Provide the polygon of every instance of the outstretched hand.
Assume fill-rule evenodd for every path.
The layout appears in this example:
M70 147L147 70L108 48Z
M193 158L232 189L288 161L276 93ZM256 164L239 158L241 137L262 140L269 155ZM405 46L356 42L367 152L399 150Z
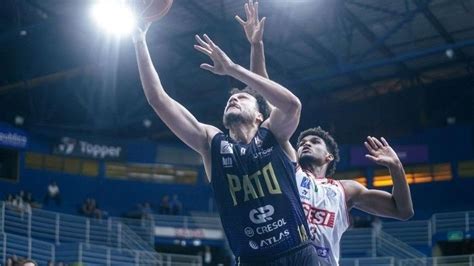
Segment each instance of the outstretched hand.
M265 17L259 20L258 9L258 2L253 3L253 0L249 0L244 6L247 19L246 21L242 20L237 14L234 18L241 24L244 29L246 36L248 40L251 44L255 44L263 41L263 37L264 25L266 19Z
M199 43L194 45L194 48L204 54L210 57L213 62L213 65L207 64L205 63L200 65L201 68L210 71L215 74L222 75L228 75L230 70L235 66L235 63L216 45L213 42L206 34L203 35L204 41L199 35L195 35L195 39Z
M400 161L396 153L390 146L386 140L382 136L381 141L374 137L368 136L367 140L364 144L370 154L365 155L368 159L380 165L384 166L389 167L397 165Z

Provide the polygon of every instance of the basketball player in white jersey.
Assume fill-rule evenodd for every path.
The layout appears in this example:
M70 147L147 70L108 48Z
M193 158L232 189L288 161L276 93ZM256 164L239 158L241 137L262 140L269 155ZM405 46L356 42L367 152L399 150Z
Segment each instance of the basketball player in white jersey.
M374 215L402 220L407 220L414 214L410 192L403 167L397 155L384 138L379 139L369 136L364 144L368 151L367 158L372 161L389 169L393 182L392 194L381 190L368 189L354 180L335 180L331 178L335 171L336 164L339 160L338 147L332 136L327 132L318 127L306 130L299 135L297 149L299 165L296 176L300 196L308 221L309 226L318 254L320 265L339 265L340 247L340 240L343 234L348 228L350 224L348 216L350 209L355 208Z

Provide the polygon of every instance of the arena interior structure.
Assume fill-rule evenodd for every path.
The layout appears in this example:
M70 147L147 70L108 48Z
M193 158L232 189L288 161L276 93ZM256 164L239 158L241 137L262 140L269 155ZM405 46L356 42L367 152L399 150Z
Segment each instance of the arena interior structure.
M199 156L179 141L158 118L148 104L141 88L131 37L115 38L103 33L90 18L90 7L95 1L21 0L1 0L0 9L0 191L3 198L0 211L0 257L3 265L9 259L32 258L42 265L229 265L232 260ZM372 226L374 218L352 211L353 227L343 236L341 265L474 265L474 199L474 0L261 0L259 15L267 17L264 35L267 66L270 78L286 86L301 99L303 110L298 131L319 125L331 132L341 146L341 157L335 179L355 179L370 188L391 190L391 179L387 171L363 159L363 142L366 136L385 136L393 145L404 164L414 203L415 215L410 221L398 222L383 218L378 229ZM195 34L207 33L239 64L249 67L249 45L235 15L244 16L243 0L182 0L175 2L167 15L152 25L148 37L151 53L167 92L191 111L200 121L222 127L222 112L230 88L244 86L233 79L213 75L198 68L207 59L193 49Z

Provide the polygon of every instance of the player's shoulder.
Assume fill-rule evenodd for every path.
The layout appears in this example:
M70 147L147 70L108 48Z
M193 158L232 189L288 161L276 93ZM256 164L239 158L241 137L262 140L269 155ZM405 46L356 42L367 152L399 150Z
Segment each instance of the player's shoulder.
M340 184L342 185L347 197L347 199L350 199L366 190L367 190L367 188L358 182L354 180L339 180Z

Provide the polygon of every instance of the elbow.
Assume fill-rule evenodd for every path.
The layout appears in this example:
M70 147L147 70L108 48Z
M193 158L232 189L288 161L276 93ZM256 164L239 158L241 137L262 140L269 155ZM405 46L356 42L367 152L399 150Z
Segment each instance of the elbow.
M289 99L289 102L288 107L286 111L287 114L294 114L294 115L299 117L301 112L302 106L302 105L299 99L295 96L294 96Z
M410 219L414 216L414 212L413 208L410 208L410 209L402 213L400 213L400 214L397 218L402 221L406 221Z
M153 107L160 106L160 101L163 97L157 88L153 86L146 87L144 86L145 95L147 100L148 104Z

